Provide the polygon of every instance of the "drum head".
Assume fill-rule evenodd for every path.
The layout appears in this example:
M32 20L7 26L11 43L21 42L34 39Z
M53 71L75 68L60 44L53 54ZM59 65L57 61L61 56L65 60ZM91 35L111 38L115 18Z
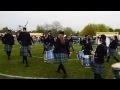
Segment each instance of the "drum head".
M84 55L84 58L88 59L89 57L89 55Z
M112 64L111 68L112 66L112 69L117 70L115 69L120 70L120 63L114 63L116 64Z

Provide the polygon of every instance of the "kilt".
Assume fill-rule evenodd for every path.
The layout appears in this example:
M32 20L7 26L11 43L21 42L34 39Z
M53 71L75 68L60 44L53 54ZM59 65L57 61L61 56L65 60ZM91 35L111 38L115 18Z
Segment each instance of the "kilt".
M73 46L73 42L69 42L69 46L72 47Z
M59 64L67 62L68 58L68 55L64 53L56 53L54 54L55 60L55 62Z
M28 46L22 46L20 49L20 56L27 56L28 54Z
M98 64L94 63L93 68L93 72L97 74L103 74L104 72L104 64Z
M4 46L5 50L6 51L11 51L12 49L12 45L5 44L5 48Z
M109 49L109 54L107 55L113 56L117 56L118 55L118 51L117 53L116 49Z

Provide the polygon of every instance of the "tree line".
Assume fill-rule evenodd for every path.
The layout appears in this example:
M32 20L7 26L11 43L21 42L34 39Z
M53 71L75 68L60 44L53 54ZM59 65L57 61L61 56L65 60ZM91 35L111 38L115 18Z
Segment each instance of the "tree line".
M72 35L77 36L82 36L86 35L95 36L96 34L96 32L119 32L120 35L120 29L118 28L114 29L110 27L105 25L106 24L89 24L84 27L83 30L81 30L77 31L77 32L70 27L63 27L60 23L56 21L57 22L54 22L51 24L37 25L36 29L29 32L40 33L42 33L46 34L48 30L51 30L52 31L54 36L57 36L57 31L60 30L64 30L65 34L68 36ZM8 27L4 27L4 28L0 30L0 33L4 33L5 32L10 29ZM12 30L12 33L15 34L15 30Z

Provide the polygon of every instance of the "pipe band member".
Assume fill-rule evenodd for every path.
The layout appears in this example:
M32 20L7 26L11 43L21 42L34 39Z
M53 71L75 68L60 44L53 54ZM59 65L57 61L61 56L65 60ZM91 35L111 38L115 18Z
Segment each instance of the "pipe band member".
M48 31L47 37L46 37L45 41L45 45L46 51L52 50L54 45L54 37L52 35L51 31Z
M55 59L56 61L59 65L57 71L59 74L61 71L62 70L64 74L64 79L67 75L67 74L66 70L64 66L64 64L68 59L68 55L70 54L69 45L69 41L68 40L64 38L64 32L63 31L59 31L59 33L56 40L55 45L54 51L55 55Z
M26 67L28 67L28 60L27 62L28 51L29 49L28 48L31 42L31 38L29 33L27 31L26 33L26 28L24 26L23 31L24 32L20 32L18 39L18 40L21 44L21 55L23 58L23 64L25 62L26 63Z
M4 46L8 59L9 61L10 59L11 54L12 50L12 46L14 45L14 38L11 32L11 30L7 30L9 31L3 36L2 41L4 45L5 43L5 48Z
M109 53L107 58L107 62L109 62L110 56L113 56L116 61L119 62L118 58L116 57L118 54L117 50L118 44L118 40L117 36L114 36L112 41L109 46Z
M106 55L107 57L107 48L105 40L106 42L106 36L105 35L101 35L100 40L101 44L98 45L95 52L95 57L93 69L94 73L94 79L101 79L102 77L101 76L104 72L104 59Z

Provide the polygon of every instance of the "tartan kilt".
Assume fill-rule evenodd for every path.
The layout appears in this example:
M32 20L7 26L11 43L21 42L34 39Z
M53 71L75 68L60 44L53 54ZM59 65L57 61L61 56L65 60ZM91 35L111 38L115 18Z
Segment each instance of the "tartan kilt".
M54 54L55 60L55 62L58 64L64 63L68 61L68 54L62 53L56 53Z
M73 46L73 42L69 42L69 46L72 47Z
M116 49L109 49L109 54L107 55L113 56L117 56L118 55L118 51L117 53Z
M97 74L103 74L104 72L104 64L98 64L94 63L93 68L93 72Z
M20 56L27 56L28 54L28 46L22 46L20 49Z
M5 44L5 48L4 46L5 50L6 51L11 51L12 49L12 45Z

